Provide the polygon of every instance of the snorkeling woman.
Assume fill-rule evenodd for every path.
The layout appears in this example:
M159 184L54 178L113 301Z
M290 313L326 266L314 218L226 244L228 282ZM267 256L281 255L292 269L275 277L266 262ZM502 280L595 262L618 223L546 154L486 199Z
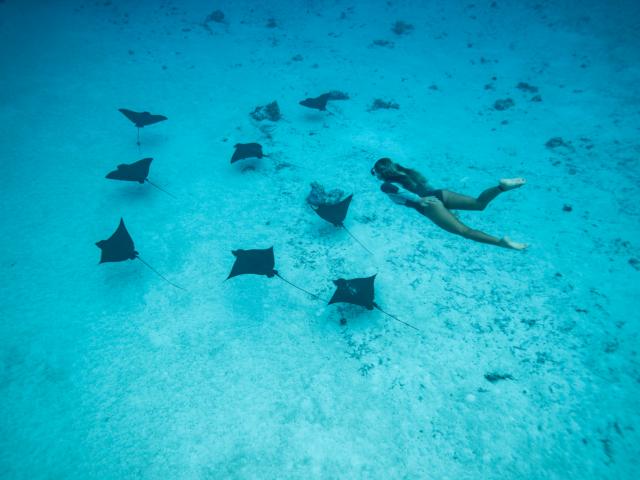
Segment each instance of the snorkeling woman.
M527 244L515 242L507 237L498 238L464 225L450 210L483 210L496 197L503 192L524 186L525 180L521 178L501 179L498 185L487 189L476 198L440 189L432 189L423 175L415 170L404 167L387 158L380 158L371 170L371 174L384 181L381 188L394 202L413 208L428 218L438 226L451 233L479 242L511 249L522 250L526 248ZM400 185L407 191L402 191L395 183Z

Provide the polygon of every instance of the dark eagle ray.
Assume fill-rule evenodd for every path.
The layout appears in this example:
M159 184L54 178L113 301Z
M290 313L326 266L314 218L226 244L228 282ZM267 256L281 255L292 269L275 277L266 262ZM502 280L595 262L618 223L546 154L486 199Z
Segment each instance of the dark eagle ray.
M416 330L421 331L416 327L403 321L381 309L374 301L374 282L376 274L369 277L348 279L338 279L333 281L336 290L327 304L342 303L348 303L361 306L369 310L377 309L384 314L397 321Z
M245 144L239 143L234 146L235 150L231 158L230 163L234 163L240 160L251 158L262 158L268 156L264 154L262 149L262 145L258 143L247 143Z
M227 279L240 275L248 274L261 275L271 278L276 276L288 284L318 300L322 300L320 297L290 282L281 276L275 268L275 261L273 247L265 249L258 249L242 250L244 249L233 250L232 253L236 258L231 271L228 276Z
M326 111L326 106L329 99L328 94L322 94L321 96L308 98L299 102L299 104L308 108L314 109L322 111Z
M156 114L152 114L148 112L137 112L127 109L121 108L117 109L132 122L137 128L137 145L140 146L140 128L167 120L166 116Z
M131 181L138 182L142 184L146 182L161 191L175 198L175 196L149 180L148 177L150 165L153 160L152 158L145 158L130 164L121 164L117 166L117 169L110 172L104 178L125 181Z
M314 109L322 111L326 111L327 102L331 100L346 100L350 97L345 93L338 91L332 91L320 95L316 97L311 97L303 100L299 102L299 104L308 108Z
M135 249L134 243L125 226L123 219L121 218L119 225L114 233L107 239L96 242L96 246L101 249L101 256L99 264L111 262L118 262L137 259L140 261L157 275L171 285L179 289L186 290L170 281L140 257L138 252Z
M317 207L311 206L312 209L323 219L337 227L341 227L364 249L369 253L373 255L371 251L345 227L344 223L353 195L351 194L342 200L336 203L320 203Z

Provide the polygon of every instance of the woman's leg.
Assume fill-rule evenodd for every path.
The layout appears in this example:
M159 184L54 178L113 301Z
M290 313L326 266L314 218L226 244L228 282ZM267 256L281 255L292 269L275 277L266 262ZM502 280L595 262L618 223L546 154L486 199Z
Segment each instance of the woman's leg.
M480 211L485 209L489 202L499 195L503 191L498 187L492 187L482 192L477 198L475 198L447 190L442 190L443 200L444 206L449 209L456 210L473 210Z
M413 202L406 204L416 209L417 211L431 220L440 227L449 232L477 242L504 247L504 248L523 249L526 245L513 242L506 238L500 239L480 231L472 229L460 222L444 205L441 201L434 197L424 197L421 202Z
M484 191L476 198L460 194L446 190L442 190L444 206L449 209L458 210L484 210L489 203L501 193L524 185L525 180L521 178L514 178L512 179L502 179L499 185L494 187L489 188Z

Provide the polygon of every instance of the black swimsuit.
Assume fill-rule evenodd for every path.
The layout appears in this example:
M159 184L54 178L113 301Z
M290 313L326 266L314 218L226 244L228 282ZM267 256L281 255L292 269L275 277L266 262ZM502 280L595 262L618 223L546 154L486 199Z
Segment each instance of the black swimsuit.
M421 197L427 197L432 196L437 198L441 201L444 202L442 189L431 189L426 186L418 185L415 193Z

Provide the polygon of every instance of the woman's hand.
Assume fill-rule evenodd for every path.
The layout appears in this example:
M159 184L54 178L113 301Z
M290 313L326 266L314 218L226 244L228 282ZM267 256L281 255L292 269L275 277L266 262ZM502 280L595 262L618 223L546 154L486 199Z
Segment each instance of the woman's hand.
M399 189L398 187L389 182L385 181L381 186L380 189L385 193L390 194L394 194L398 193Z

